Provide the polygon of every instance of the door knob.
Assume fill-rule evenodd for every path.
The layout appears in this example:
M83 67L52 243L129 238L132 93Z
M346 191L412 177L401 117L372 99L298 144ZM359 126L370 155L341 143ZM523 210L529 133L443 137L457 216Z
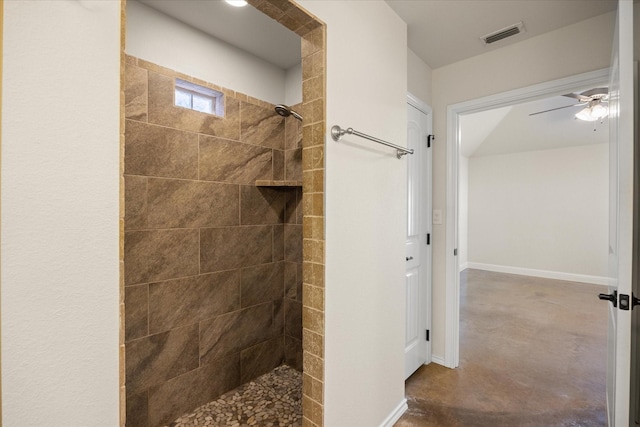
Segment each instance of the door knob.
M614 305L612 306L617 307L617 291L613 291L613 293L611 294L605 294L601 293L597 296L601 300L607 300L609 301Z
M411 256L407 257L406 256L406 261L414 260L413 259L413 257Z

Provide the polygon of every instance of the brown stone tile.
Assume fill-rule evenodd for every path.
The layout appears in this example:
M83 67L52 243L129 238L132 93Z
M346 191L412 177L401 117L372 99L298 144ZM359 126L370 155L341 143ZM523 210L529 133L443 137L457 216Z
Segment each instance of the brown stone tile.
M198 274L198 230L179 229L177 230L133 231L125 232L124 246L125 280L126 285L149 282Z
M302 149L296 149L294 150L289 150L285 151L285 179L292 181L302 181Z
M281 150L272 150L273 156L273 180L285 180L285 152Z
M287 335L284 336L285 348L284 347L285 355L285 363L290 366L299 371L302 371L302 360L303 356L302 347L302 341Z
M307 351L305 346L303 357L303 372L321 381L324 377L323 373L324 369L324 361L320 358L313 355Z
M273 176L272 165L272 150L247 144L201 135L200 140L199 167L200 180L204 180L242 184L252 184L257 180L271 180Z
M317 402L322 403L324 402L323 395L323 382L308 375L303 374L303 393L309 397Z
M273 324L274 336L284 336L285 318L285 314L284 299L278 299L273 301Z
M303 251L304 261L320 264L324 263L324 241L322 240L310 239L304 238L302 243L303 247Z
M127 393L126 400L126 427L148 427L148 396L146 390L140 393Z
M324 168L324 146L315 146L311 148L311 163L310 168L315 169L319 169Z
M303 178L302 182L303 192L306 193L311 193L316 192L313 186L313 172L312 170L304 169L303 172ZM320 192L322 191L317 191Z
M180 328L132 341L126 344L126 388L133 393L143 391L152 386L160 384L167 380L199 367L198 354L198 325L194 324Z
M302 323L303 327L319 334L324 334L324 313L320 311L304 306L302 310Z
M132 64L127 64L125 68L125 118L141 121L147 121L147 110L148 84L147 71Z
M300 225L286 224L285 227L284 239L285 243L285 260L295 262L302 262L302 226Z
M153 176L175 178L196 179L198 175L198 143L196 134L176 130L134 121L127 120L125 130L125 174Z
M324 46L324 32L322 27L320 27L308 33L303 37L301 47L302 53L302 57L305 57L321 50Z
M238 270L207 274L157 283L149 284L149 325L151 333L165 331L183 325L194 323L236 310L240 308L240 274Z
M213 400L224 393L237 387L240 383L240 371L239 354L235 354L218 359L209 364L168 381L163 384L149 389L149 427L155 427L168 424L183 414L188 412L203 404Z
M302 147L302 122L292 117L285 120L285 150L294 150ZM294 111L298 111L302 105L300 104L291 107Z
M225 115L222 117L174 106L175 78L149 71L149 93L148 118L149 122L186 131L201 133L228 139L240 140L240 109L238 100L225 95Z
M241 104L241 141L247 143L253 144L280 150L284 150L284 137L285 135L284 118L276 113L272 108L267 108L243 102Z
M290 299L297 300L298 294L298 281L302 281L302 277L298 277L297 273L298 267L298 263L289 262L285 262L284 279L284 283L285 297Z
M303 81L302 87L303 91L303 99L307 102L318 99L323 97L324 93L324 76L317 76L304 80ZM312 120L315 122L316 120Z
M284 359L284 346L282 337L278 337L258 344L241 351L240 355L241 371L241 383L245 383L271 371L275 368L281 365Z
M274 262L280 261L284 260L284 225L273 225L273 258Z
M286 298L284 299L285 317L285 335L293 337L297 339L302 340L302 311L303 313L302 305L300 302Z
M138 338L143 337L149 334L148 325L148 285L142 285L125 287L125 341L129 341Z
M315 356L320 358L324 357L324 339L323 335L321 335L307 329L303 329L303 335L304 351L309 353Z
M303 79L305 80L317 76L324 76L324 51L321 50L307 57L303 61Z
M143 229L147 227L147 178L133 175L124 175L125 193L125 214L124 218L125 226L125 230Z
M304 283L320 287L324 287L324 265L309 262L305 262L303 266L303 281Z
M273 326L273 303L266 303L219 316L213 319L207 320L200 323L200 355L201 363L207 364L220 357L238 352L242 350L274 337Z
M271 301L283 297L284 285L284 262L272 263L255 266L242 269L241 290L241 301L242 307L247 307Z
M306 283L303 287L303 303L305 307L312 308L319 311L324 311L324 288L313 286Z
M303 272L303 264L301 263L296 263L297 271L297 278L296 282L297 290L297 295L295 299L300 302L302 302L303 298L303 283L302 279L303 275L302 270Z
M273 262L272 237L272 226L242 226L240 227L204 228L200 230L200 264L201 272L213 272Z
M303 224L304 212L302 201L303 197L302 187L297 187L295 191L296 195L296 208L295 212L296 218L296 224L302 225Z
M242 225L278 224L283 222L284 215L285 193L277 189L267 187L241 186L241 208L240 213Z
M160 65L138 58L138 66L152 72L163 74L167 76L176 76L178 73L170 68L164 67Z
M185 228L208 227L231 225L239 225L239 190L237 185L197 181L191 181L151 178L148 182L148 224L150 228Z
M323 407L317 402L313 400L306 396L303 396L303 413L305 417L315 424L319 426L323 426Z
M285 211L284 222L291 224L298 224L298 218L302 216L300 211L302 210L301 192L297 189L292 189L286 192L285 207Z

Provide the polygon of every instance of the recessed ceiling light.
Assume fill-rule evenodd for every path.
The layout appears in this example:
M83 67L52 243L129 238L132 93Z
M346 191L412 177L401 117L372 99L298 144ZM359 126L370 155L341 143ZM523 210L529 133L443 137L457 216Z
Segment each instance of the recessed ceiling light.
M235 7L243 7L247 5L248 4L247 1L243 0L225 0L227 3Z

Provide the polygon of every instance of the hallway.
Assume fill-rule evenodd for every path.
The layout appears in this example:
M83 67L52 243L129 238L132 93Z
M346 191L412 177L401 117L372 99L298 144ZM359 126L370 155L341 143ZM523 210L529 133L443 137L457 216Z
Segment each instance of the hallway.
M546 426L606 426L606 406L605 395L606 359L607 305L597 299L597 294L604 291L604 287L593 285L468 269L461 273L460 367L452 370L433 363L422 367L406 381L406 393L409 409L394 426L399 427L422 426Z

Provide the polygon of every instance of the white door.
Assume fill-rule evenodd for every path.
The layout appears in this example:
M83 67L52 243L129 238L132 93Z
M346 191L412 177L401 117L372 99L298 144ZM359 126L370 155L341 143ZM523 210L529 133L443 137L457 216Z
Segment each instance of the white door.
M409 95L407 107L408 126L407 133L407 146L414 150L414 154L406 156L408 164L407 171L407 204L406 273L405 295L406 299L405 379L407 378L423 364L430 362L431 348L428 335L430 320L431 252L431 153L429 136L431 129L431 113L429 108Z
M616 304L610 304L609 321L607 380L607 408L610 427L621 427L630 425L631 308L632 288L633 202L633 185L634 133L633 47L633 1L621 0L618 5L618 14L612 54L609 109L610 147L610 166L609 259L610 277L614 280L609 292Z

